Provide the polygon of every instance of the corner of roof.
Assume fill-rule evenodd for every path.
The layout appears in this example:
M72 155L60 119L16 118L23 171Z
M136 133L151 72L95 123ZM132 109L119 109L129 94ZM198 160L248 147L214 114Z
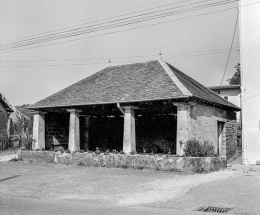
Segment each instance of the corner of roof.
M167 74L171 79L173 82L185 96L193 96L192 94L186 87L177 77L167 64L166 62L161 59L158 59L158 61L163 68Z

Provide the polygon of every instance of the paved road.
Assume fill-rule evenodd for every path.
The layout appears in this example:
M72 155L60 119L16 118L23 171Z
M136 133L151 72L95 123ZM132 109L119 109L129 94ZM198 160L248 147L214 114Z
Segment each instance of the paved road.
M60 201L46 200L27 198L19 198L8 196L0 196L0 214L3 215L60 215L58 214L67 215L77 215L81 214L94 215L104 215L102 214L111 215L132 215L136 214L141 215L158 215L156 214L165 215L202 215L213 214L211 213L200 212L185 210L169 209L165 208L161 209L160 208L140 207L126 207L110 206L99 204L94 204L86 202Z

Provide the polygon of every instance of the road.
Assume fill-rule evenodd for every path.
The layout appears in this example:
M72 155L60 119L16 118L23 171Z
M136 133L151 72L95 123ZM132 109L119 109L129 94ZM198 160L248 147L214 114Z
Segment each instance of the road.
M191 211L183 209L182 210L165 208L136 207L130 207L108 206L106 205L89 203L85 201L83 202L63 201L47 200L27 198L20 198L12 197L0 196L0 209L1 215L60 215L58 214L67 215L78 215L82 214L95 215L104 215L102 214L111 215L132 215L136 214L141 215L156 215L160 214L167 215L179 215L202 215L213 214L203 212Z

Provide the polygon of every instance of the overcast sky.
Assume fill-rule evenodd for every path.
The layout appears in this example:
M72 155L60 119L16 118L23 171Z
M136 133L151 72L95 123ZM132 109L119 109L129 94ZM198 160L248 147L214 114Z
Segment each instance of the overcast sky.
M163 59L199 82L206 86L220 85L228 57L228 49L230 48L236 22L238 2L183 13L149 21L144 21L140 23L101 31L46 43L36 44L41 47L28 46L19 48L23 50L12 49L0 51L0 93L4 94L9 102L15 105L32 104L106 67L110 58L113 65L158 59L161 49ZM0 0L0 44L7 43L9 41L61 28L71 27L99 20L105 21L112 17L130 13L128 16L151 12L155 10L167 10L178 11L188 7L195 8L195 3L206 4L221 2L225 2L225 0L143 0L62 0ZM231 77L235 71L234 67L239 61L239 30L237 26L232 52L224 80ZM165 22L157 25L147 26L159 22ZM213 11L220 11L216 13L208 13ZM141 27L137 29L129 30L127 29ZM227 8L234 8L229 10L222 10ZM114 31L121 31L116 33L110 33ZM222 84L228 84L225 80ZM146 9L157 7L152 10ZM49 43L64 42L57 44ZM134 12L144 10L135 14ZM77 41L67 41L75 39Z

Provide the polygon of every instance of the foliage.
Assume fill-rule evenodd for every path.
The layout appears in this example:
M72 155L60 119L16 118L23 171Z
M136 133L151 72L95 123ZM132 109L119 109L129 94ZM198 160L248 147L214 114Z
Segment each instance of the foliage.
M199 141L195 139L192 139L187 141L185 146L184 151L185 156L200 157L202 149L202 147Z
M204 141L204 143L202 145L202 157L212 157L216 154L214 154L215 148L213 144L209 143L209 141Z
M0 130L0 150L4 150L12 147L12 144L9 138L8 137L7 132L4 128L1 132Z
M214 150L215 148L213 144L209 143L209 141L204 141L204 143L203 144L198 141L200 140L192 139L187 141L185 146L184 151L185 156L194 157L210 157L214 156Z
M22 137L21 140L21 144L24 148L28 150L32 150L32 146L34 141L31 137Z
M19 146L22 146L31 151L33 142L32 135L33 124L32 120L30 120L22 116L18 116L16 121L13 122L11 128L11 132L12 136L18 135L20 140L19 141Z
M236 71L234 75L233 74L232 78L226 80L228 81L230 85L240 85L241 83L241 76L240 63L239 63L234 67L236 70Z
M22 117L18 117L17 120L18 121L13 122L12 127L12 134L15 134L20 135L25 134L27 136L30 134L28 133L32 133L32 129L33 125L32 121L27 119L27 118Z

